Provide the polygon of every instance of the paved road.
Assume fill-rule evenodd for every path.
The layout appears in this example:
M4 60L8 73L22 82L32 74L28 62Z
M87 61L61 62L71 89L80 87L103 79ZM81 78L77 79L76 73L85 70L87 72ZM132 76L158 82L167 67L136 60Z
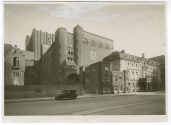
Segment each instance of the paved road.
M24 102L14 103L5 103L4 108L4 114L8 116L13 115L161 115L165 114L165 95L123 95L121 96L111 96L91 98L85 98L73 100L67 100L57 101L53 100L49 101Z

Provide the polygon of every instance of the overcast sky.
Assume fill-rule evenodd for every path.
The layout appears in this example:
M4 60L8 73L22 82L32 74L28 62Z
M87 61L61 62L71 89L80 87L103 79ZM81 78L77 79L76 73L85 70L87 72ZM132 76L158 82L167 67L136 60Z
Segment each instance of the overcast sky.
M9 43L13 45L18 45L18 48L25 49L25 35L31 35L32 29L35 28L39 30L46 31L52 33L56 31L58 27L65 27L69 32L73 32L73 27L78 24L83 27L84 30L103 36L109 38L113 40L114 51L124 50L129 53L140 57L143 52L147 58L164 54L165 40L165 9L163 4L128 4L90 3L71 3L46 4L5 4L4 9L4 42Z

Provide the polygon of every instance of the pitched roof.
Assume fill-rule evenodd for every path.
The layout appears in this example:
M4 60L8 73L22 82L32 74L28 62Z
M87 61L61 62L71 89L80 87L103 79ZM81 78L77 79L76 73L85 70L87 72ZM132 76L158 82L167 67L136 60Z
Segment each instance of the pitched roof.
M139 63L140 62L144 62L150 65L159 65L159 63L150 59L145 59L147 58L135 56L124 52L114 51L116 52L113 52L108 56L103 59L103 61L106 61L111 62L111 61L120 59L124 60L131 61Z

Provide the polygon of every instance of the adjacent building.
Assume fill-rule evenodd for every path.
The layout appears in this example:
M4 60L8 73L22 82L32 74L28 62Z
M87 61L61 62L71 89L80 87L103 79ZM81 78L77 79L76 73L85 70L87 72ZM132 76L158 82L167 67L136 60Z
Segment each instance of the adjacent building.
M24 82L25 80L25 76L24 78L25 74L26 67L27 63L26 65L26 60L33 60L34 58L34 53L32 52L20 50L17 46L14 47L9 44L5 44L4 47L4 67L5 71L4 75L5 79L4 82L5 80L5 85L15 85L22 86L26 83Z
M38 61L43 54L43 52L44 54L46 49L47 51L47 46L50 47L55 40L55 35L51 33L40 31L42 30L33 29L33 32L32 30L31 36L27 35L25 40L26 50L26 51L30 51L34 52L34 60Z
M101 94L110 94L108 93L112 94L113 92L112 77L112 73L110 69L110 63L106 62L99 62L95 63L89 66L85 69L85 76L84 74L85 84L84 82L83 87L86 93Z
M129 88L125 86L127 85L126 84L128 81L128 71L126 70L122 71L124 72L118 71L112 71L112 82L114 93L115 94L129 92Z
M125 87L126 92L140 91L140 87L139 82L140 78L145 78L145 83L144 83L146 87L146 91L152 91L159 90L160 87L161 89L161 79L160 74L161 74L160 70L160 66L159 62L154 61L149 59L146 59L143 53L142 57L140 57L128 54L124 51L118 52L120 51L117 51L113 52L108 56L103 59L103 61L112 63L111 64L110 67L112 71L117 71L122 72L127 71L128 76L128 80L126 80Z

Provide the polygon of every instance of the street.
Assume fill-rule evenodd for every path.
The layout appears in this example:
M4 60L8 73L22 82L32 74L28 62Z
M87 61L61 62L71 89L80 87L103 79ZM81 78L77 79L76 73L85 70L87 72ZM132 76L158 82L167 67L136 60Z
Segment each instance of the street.
M55 101L57 100L45 101L25 102L5 103L4 106L4 115L8 116L15 115L164 115L165 113L165 95L120 95L116 96L102 96L91 98L84 98L73 100L61 100Z

